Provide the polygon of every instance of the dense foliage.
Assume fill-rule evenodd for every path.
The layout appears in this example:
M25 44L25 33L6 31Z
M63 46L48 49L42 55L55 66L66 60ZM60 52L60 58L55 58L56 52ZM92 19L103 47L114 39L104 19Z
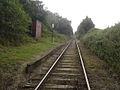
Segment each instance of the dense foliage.
M18 0L0 0L0 18L1 16L0 25L0 42L1 44L5 44L9 45L13 43L16 44L23 42L24 37L23 37L25 32L27 32L27 29L29 24L31 20L27 14L26 14ZM14 43L15 42L17 43Z
M20 0L21 4L22 4L24 9L26 13L28 13L31 18L33 19L37 19L41 21L42 22L45 20L46 12L44 9L44 6L42 1L36 0L38 1L32 0Z
M21 4L22 3L25 10L31 17L33 19L37 19L39 20L51 30L52 30L52 27L51 27L53 23L55 25L54 30L58 32L59 33L67 35L69 35L69 36L73 34L72 28L71 25L71 21L67 20L66 18L62 18L62 17L55 13L53 13L44 9L44 5L43 5L42 1L38 1L26 0L21 0Z
M117 24L114 26L110 28L104 29L106 30L93 29L86 34L85 35L82 39L85 45L93 52L102 59L105 60L111 65L115 68L116 68L117 71L120 72L120 23L118 24Z
M79 35L83 35L89 31L90 29L95 27L95 26L92 20L91 21L91 17L90 19L87 15L85 19L83 19L83 20L78 27L77 32L75 32Z
M55 14L51 13L49 13L50 11L45 10L42 1L36 0L37 1L33 0L0 0L0 15L1 19L0 22L0 44L5 45L20 45L20 44L25 42L29 40L26 39L29 38L28 32L32 32L29 29L32 23L31 21L32 19L36 19L40 21L50 30L51 30L51 23L54 23L55 25L55 26L54 30L62 34L69 35L69 36L72 35L73 32L72 31L71 22L68 20L59 16L55 16ZM53 15L52 19L51 16L51 15ZM56 21L57 19L57 23Z

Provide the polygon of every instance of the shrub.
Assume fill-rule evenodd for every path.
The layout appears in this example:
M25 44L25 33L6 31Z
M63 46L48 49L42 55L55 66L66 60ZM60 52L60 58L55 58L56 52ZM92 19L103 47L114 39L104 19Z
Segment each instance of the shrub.
M85 36L82 37L82 40L87 47L94 53L102 59L105 60L111 65L115 68L116 68L117 71L120 72L120 24L116 24L116 25L110 28L108 28L104 30L100 30L96 29L88 32Z
M21 4L20 4L18 0L0 0L0 18L1 16L0 25L0 44L8 45L13 44L19 43L24 41L23 40L25 36L24 36L27 31L28 33L28 28L29 24L31 21L29 17L24 11Z

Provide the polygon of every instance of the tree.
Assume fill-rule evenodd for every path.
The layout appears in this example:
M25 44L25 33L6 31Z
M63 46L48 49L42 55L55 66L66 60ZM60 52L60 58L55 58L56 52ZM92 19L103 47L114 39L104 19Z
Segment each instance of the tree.
M72 35L73 33L71 25L71 21L67 20L66 18L62 18L59 14L50 12L51 11L48 11L43 8L44 6L42 3L42 1L36 0L37 1L29 0L21 0L21 2L23 5L24 9L29 15L32 19L36 19L40 20L43 24L49 28L49 30L53 30L52 29L51 25L54 24L55 26L54 30L58 32L59 33L68 35Z
M90 17L89 19L87 15L85 19L83 19L83 20L78 27L77 32L78 33L81 35L83 35L89 31L90 29L95 27L95 26L92 20L91 19Z
M46 12L43 7L44 7L43 2L38 0L34 1L35 0L20 0L20 1L23 5L24 9L26 12L26 14L27 12L32 19L37 19L41 21L42 22L45 20Z
M10 42L8 43L21 40L22 37L20 37L21 35L22 34L26 32L27 32L28 28L27 30L29 24L31 21L31 19L29 17L24 11L21 4L20 4L18 0L0 0L0 18L1 16L0 25L0 42L4 44L5 40L6 41Z

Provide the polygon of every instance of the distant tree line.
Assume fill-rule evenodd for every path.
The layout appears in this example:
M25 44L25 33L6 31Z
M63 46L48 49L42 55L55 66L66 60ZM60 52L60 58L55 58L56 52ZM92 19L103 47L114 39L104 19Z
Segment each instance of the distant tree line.
M29 32L29 27L32 22L32 19L36 19L40 21L50 30L51 30L51 25L52 23L56 25L55 26L54 30L59 33L64 34L69 36L73 34L72 28L71 26L71 22L65 18L62 18L62 17L44 9L44 5L43 5L42 1L36 0L37 1L33 0L0 0L0 18L1 16L0 25L0 43L6 45L4 44L10 45L14 43L15 44L14 42L19 43L17 44L24 42L24 40L27 35L26 33Z
M91 17L90 19L87 15L85 19L83 19L83 20L80 24L77 29L76 35L79 37L84 35L91 29L95 27L95 26L92 20L91 21Z

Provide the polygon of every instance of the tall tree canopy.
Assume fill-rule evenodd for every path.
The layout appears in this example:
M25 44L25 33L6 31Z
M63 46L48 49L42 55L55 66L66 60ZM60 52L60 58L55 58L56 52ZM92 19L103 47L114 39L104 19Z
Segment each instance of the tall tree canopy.
M73 33L71 25L71 21L67 20L66 18L62 18L59 14L55 13L53 13L44 9L44 4L43 6L42 1L36 0L37 1L29 0L20 0L21 4L22 3L25 10L29 15L32 19L37 19L41 21L43 23L50 29L52 29L51 26L51 24L54 24L55 26L54 30L58 32L59 33L67 35L72 35Z
M20 1L23 5L24 9L29 15L32 19L37 19L43 22L45 20L46 12L44 9L44 6L42 1L36 0L37 1L33 0L20 0Z
M90 29L95 27L95 26L92 20L91 21L91 17L90 19L87 15L85 19L83 19L83 20L78 27L77 32L78 34L83 35L89 31Z

